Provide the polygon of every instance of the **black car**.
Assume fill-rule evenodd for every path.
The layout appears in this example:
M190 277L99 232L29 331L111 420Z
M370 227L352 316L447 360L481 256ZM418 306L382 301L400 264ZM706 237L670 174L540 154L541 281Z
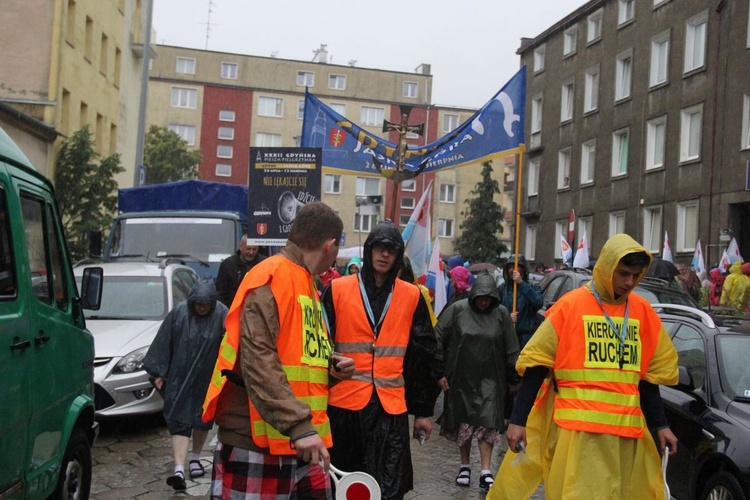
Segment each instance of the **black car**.
M734 319L721 323L702 311L688 307L670 304L654 306L671 338L679 356L680 381L676 387L661 387L661 394L670 427L679 440L677 453L669 458L667 470L667 481L672 497L679 499L750 499L750 321Z
M542 313L567 292L584 285L592 279L591 270L579 268L573 268L564 270L557 270L545 275L539 283L544 303ZM666 281L657 278L643 277L633 291L651 303L658 303L675 304L698 308L699 306L690 295L669 285Z

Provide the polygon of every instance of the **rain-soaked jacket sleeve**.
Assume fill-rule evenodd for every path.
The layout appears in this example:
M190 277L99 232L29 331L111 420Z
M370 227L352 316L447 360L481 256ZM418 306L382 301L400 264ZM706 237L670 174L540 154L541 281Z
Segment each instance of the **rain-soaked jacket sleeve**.
M167 380L168 373L176 339L172 338L175 334L179 334L179 329L174 329L174 324L181 324L183 321L175 321L179 317L183 317L187 312L187 303L183 302L170 311L162 323L143 360L143 369L153 377L157 377Z
M406 400L408 412L418 417L429 417L433 415L435 403L440 391L437 381L443 376L442 364L437 361L437 342L427 304L421 295L413 317L410 338L404 360L404 373Z
M678 381L678 370L677 372L678 357L673 344L668 334L662 326L659 333L659 339L656 350L647 371L643 377L644 380L653 384L662 385L675 385Z

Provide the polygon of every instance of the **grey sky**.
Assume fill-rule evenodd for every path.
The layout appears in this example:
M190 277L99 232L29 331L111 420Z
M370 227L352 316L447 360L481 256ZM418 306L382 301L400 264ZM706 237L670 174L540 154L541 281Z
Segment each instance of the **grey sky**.
M433 77L433 103L446 106L479 107L489 100L519 68L518 49L521 37L535 37L588 0L383 0L377 2L314 0L211 0L209 50L278 57L286 59L311 60L321 43L326 44L333 64L345 64L356 59L356 66L410 72L423 62L431 64ZM206 45L206 28L210 0L154 0L153 25L157 33L156 43L204 49Z

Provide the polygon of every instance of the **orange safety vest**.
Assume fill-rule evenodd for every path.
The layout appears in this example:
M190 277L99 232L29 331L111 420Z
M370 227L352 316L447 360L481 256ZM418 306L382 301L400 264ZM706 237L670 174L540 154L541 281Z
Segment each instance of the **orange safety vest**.
M558 334L559 342L554 368L558 391L555 401L554 421L562 428L634 438L643 438L645 425L641 408L638 384L648 368L656 349L661 329L661 322L647 301L633 294L629 295L629 317L624 348L624 364L620 370L620 338L611 328L593 294L586 287L569 293L559 301L548 316ZM604 303L603 307L618 329L622 326L626 304L612 305Z
M327 448L332 446L330 426L326 412L328 396L328 371L331 346L322 316L322 308L311 276L305 268L280 255L275 255L258 263L243 279L226 319L226 331L204 403L203 421L208 422L214 419L217 403L227 378L221 374L223 370L232 370L236 362L240 338L240 319L246 296L250 291L269 283L278 307L280 328L277 339L278 354L295 397L311 407L312 422ZM252 439L257 446L270 449L270 453L276 455L294 455L295 451L291 448L289 438L266 422L249 399Z
M403 373L403 362L410 336L412 321L420 296L420 291L416 286L396 278L390 303L377 338L370 325L363 303L357 274L333 280L330 285L335 309L335 347L337 352L354 359L355 371L351 379L341 381L330 388L329 405L355 411L362 409L370 400L374 386L384 409L388 414L398 415L406 412L405 391Z

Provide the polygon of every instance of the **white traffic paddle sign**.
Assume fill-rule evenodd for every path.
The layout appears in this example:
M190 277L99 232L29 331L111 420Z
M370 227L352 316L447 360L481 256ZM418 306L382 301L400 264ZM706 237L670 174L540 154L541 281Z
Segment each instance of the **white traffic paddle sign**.
M329 472L336 487L336 500L381 500L381 490L376 480L370 475L364 472L344 472L339 470L332 465L329 465Z

